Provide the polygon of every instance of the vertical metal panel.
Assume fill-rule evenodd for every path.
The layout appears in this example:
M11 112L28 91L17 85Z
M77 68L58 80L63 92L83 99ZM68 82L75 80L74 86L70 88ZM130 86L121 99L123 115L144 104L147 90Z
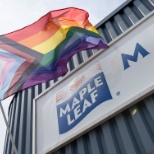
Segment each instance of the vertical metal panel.
M106 28L110 36L110 37L112 40L116 38L117 36L117 34L115 30L110 21L108 21L105 25Z
M97 135L96 130L93 130L89 132L89 136L91 149L91 153L93 154L97 153L98 154L102 154L102 151L99 145L100 140L99 140Z
M118 154L118 150L115 149L117 149L115 143L114 145L113 136L112 134L114 133L111 132L109 122L105 122L103 126L101 126L101 129L103 134L102 135L104 139L105 143L104 144L106 148L105 147L106 150L107 151L103 153L111 153L109 154L113 153L114 154Z
M128 28L127 29L133 25L133 24L130 19L128 15L126 14L124 10L122 11L121 12L121 17L124 22L127 26Z
M143 154L154 153L154 95L147 98L104 123L96 128L85 134L80 137L67 145L53 153L55 154L122 154L126 153L137 154ZM10 106L9 115L9 123L14 140L18 150L20 154L32 154L32 122L33 98L43 91L47 88L54 85L57 81L62 79L62 77L30 88L16 94ZM133 25L137 23L141 19L154 9L154 0L128 0L127 2L112 13L98 24L97 28L101 35L107 43L111 42L113 40ZM68 65L69 71L76 69L79 65L86 61L86 60L97 52L97 50L90 50L86 51L83 51L74 55L67 65ZM4 154L13 154L12 145L9 138L8 133L6 133L4 152Z
M12 114L10 122L10 129L12 134L13 134L14 126L14 119L16 110L16 106L15 102L12 106L12 110L15 112L12 112ZM7 153L10 154L12 149L12 145L13 144L9 143L9 147Z
M136 15L131 9L129 6L125 8L124 11L127 17L128 17L132 24L134 24L139 20Z
M127 25L126 24L122 19L122 17L118 14L114 17L116 22L118 26L121 31L122 32L123 32L127 29L128 29Z
M139 135L141 141L144 146L146 154L147 153L149 153L153 151L154 149L154 144L153 144L147 129L146 128L146 127L142 118L142 117L141 113L142 114L137 106L134 107L138 110L138 111L136 115L131 117L133 118L132 119ZM132 112L132 108L130 108L129 111ZM137 127L140 126L142 127Z
M87 60L88 58L87 52L84 50L85 51L81 51L79 54L80 58L81 59L80 64Z
M137 153L135 151L135 147L133 145L133 141L132 143L131 137L128 132L127 127L125 123L124 118L122 114L118 115L115 119L116 119L117 126L119 130L122 141L125 149L126 154L130 154L129 153L133 154Z
M6 136L7 134L6 139L5 143L6 143L4 147L4 153L7 154L10 148L10 143L11 145L9 135L7 131ZM8 120L9 126L11 122L11 118L14 111L12 109L13 105L11 105L10 108L9 117L8 115Z
M23 153L24 154L25 152L26 147L25 146L25 137L26 139L25 132L26 124L26 120L25 118L27 109L26 106L27 104L22 102L24 102L24 99L27 103L27 98L26 91L28 90L26 90L22 92L22 100L21 109L19 127L19 134L18 138L19 136L18 149L19 153Z
M144 17L146 15L150 12L142 2L138 0L137 0L133 2L135 3L134 4L136 7Z
M85 153L83 140L81 136L80 138L77 139L77 150L79 154L84 154Z
M105 39L106 43L108 43L112 41L112 38L111 38L107 29L105 26L106 25L102 25L99 29L99 32L103 32L100 34L103 34Z
M17 138L17 136L19 129L19 118L21 117L18 116L20 111L21 103L19 103L19 99L20 95L18 95L17 98L17 103L13 103L16 104L16 109L14 121L14 129L12 135L13 133L13 137L15 141L16 146L18 142ZM13 150L11 153L13 154Z
M154 6L154 0L149 0L149 3L151 3L149 4L150 6L152 5L152 6ZM151 4L151 5L150 4Z
M101 27L100 27L97 29L102 38L106 41L104 42L107 42L106 38Z
M32 148L32 144L31 140L33 139L31 139L32 133L31 129L32 131L32 117L31 119L32 115L32 106L33 102L32 99L34 96L32 92L32 88L28 88L30 89L27 89L27 94L28 100L26 101L31 102L27 104L27 108L26 121L26 128L25 132L26 134L30 134L30 135L26 137L26 143L25 148L26 146L25 153L26 154L31 153Z
M152 11L154 9L152 1L148 0L142 0L143 5L150 11ZM154 1L153 0L153 2L154 2Z
M145 99L145 107L143 107L147 110L146 113L148 114L148 118L146 119L151 119L149 120L154 121L154 116L153 111L154 105L153 100L150 96L150 98ZM151 122L150 121L150 123L151 123ZM154 127L153 126L153 128L154 128Z

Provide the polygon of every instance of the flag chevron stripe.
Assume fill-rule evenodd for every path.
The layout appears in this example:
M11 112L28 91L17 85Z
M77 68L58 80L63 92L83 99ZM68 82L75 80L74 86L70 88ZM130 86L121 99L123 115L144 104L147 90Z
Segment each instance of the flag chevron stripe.
M4 50L1 50L0 53L0 55L5 55L3 56L7 57L7 59L8 63L6 65L10 66L9 71L5 77L5 81L4 81L2 85L1 83L1 88L0 86L1 91L0 95L4 95L7 91L7 90L9 87L14 75L16 72L18 68L18 66L19 68L21 64L25 62L25 59L16 55L13 54ZM4 74L3 74L1 75L6 75Z
M7 56L2 54L0 56L0 60L1 58L4 62L5 60L5 63L8 63L9 61L9 65L3 65L5 66L1 68L2 70L0 76L0 80L1 78L0 83L0 89L5 81L5 79L8 73L15 62L15 60L13 59L8 60ZM1 48L0 51L1 53Z
M21 51L9 45L5 44L5 43L0 41L0 45L1 49L5 49L4 50L16 55L20 56L24 58L30 63L30 61L35 59L37 59L33 57L35 56L31 56L31 55ZM42 56L38 56L37 58L39 58L36 60L41 60L42 58ZM17 43L16 47L18 45Z
M18 51L21 52L21 57L23 54L26 54L33 57L36 57L37 61L41 61L42 58L43 57L43 54L40 53L35 51L36 51L5 37L6 36L0 35L0 42L3 42L3 44L0 43L0 48L2 46L2 48L6 48L6 46L10 48L13 48L9 50L9 52L14 53L14 54L17 53ZM13 51L12 49L14 49ZM15 52L14 50L16 50ZM13 52L14 51L14 52Z
M3 36L0 36L0 47L5 50L13 54L17 55L26 59L26 60L17 70L13 77L7 92L5 95L6 97L11 95L11 94L16 92L17 91L22 88L23 83L25 82L27 78L35 68L39 65L39 61L41 61L43 56L43 55L35 51L9 39Z
M26 62L21 65L16 72L16 73L13 78L11 82L10 86L6 94L6 97L11 95L11 94L16 92L22 89L23 83L26 81L28 77L31 73L33 71L36 69L36 64L35 66L34 62L29 63L29 62L26 61ZM21 73L22 71L22 75ZM26 71L23 71L24 70Z

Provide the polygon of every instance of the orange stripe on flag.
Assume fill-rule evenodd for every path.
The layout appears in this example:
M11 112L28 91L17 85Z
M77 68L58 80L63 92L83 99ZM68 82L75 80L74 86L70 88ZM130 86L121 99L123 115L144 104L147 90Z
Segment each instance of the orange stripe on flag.
M41 31L34 35L18 42L19 43L30 48L32 48L38 45L51 38L59 29L59 27L53 23L51 24L52 28L47 27L42 31Z

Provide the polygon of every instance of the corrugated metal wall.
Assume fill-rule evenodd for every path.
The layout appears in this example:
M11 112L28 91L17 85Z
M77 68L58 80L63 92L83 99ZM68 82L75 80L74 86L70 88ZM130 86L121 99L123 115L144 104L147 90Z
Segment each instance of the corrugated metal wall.
M111 119L89 132L67 145L58 150L55 154L126 154L150 154L154 153L154 95L152 95L147 98ZM16 94L10 106L9 115L9 122L11 129L19 154L32 154L32 120L33 98L49 87L53 85L56 81L61 79L60 77L59 79L33 87L23 91ZM96 26L98 30L106 41L108 43L110 42L140 20L154 9L154 0L129 0L118 8L98 24ZM72 58L68 64L70 71L76 68L90 57L98 51L95 50L88 51L83 51L77 54ZM8 133L6 133L5 145L4 150L4 154L13 154L12 145L9 138Z

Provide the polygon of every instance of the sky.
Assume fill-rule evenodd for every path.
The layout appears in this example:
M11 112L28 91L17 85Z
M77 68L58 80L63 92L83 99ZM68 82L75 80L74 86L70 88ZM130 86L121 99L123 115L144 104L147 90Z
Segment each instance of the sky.
M19 29L31 24L50 11L53 10L69 7L75 7L83 9L89 12L89 21L94 25L95 25L109 14L114 10L120 5L126 1L127 0L0 0L0 35L8 33ZM3 152L6 128L1 111L0 112L0 154L4 153ZM5 111L6 117L8 114L8 107L12 98L13 97L9 97L9 98L1 102Z

